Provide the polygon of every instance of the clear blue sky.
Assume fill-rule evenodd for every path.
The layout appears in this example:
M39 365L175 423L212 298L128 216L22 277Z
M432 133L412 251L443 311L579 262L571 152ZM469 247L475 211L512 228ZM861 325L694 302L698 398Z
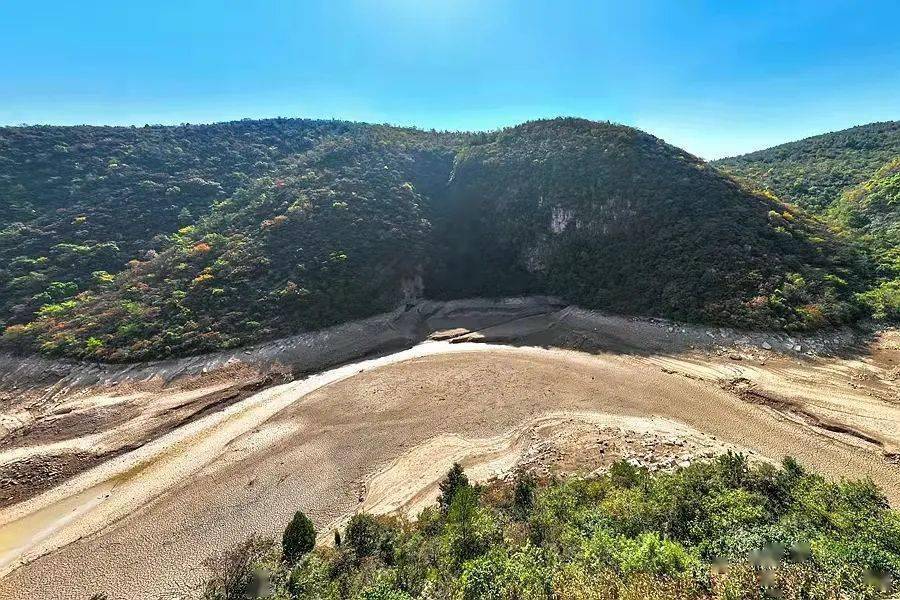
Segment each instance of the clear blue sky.
M742 152L817 133L873 121L900 119L900 0L739 1L469 0L115 0L0 0L0 124L126 124L198 122L277 116L329 117L450 129L490 129L538 117L574 115L634 124L707 159Z

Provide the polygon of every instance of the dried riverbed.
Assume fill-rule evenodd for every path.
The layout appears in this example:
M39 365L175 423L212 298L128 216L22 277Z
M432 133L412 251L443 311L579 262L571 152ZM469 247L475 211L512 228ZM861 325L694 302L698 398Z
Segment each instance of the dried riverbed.
M454 459L462 461L476 478L502 477L515 470L589 473L622 456L661 469L730 449L751 451L758 460L777 460L787 453L831 476L872 477L896 504L900 499L898 363L900 348L896 331L866 337L847 330L808 340L685 326L661 321L624 319L564 307L550 299L523 299L498 302L427 303L366 321L232 353L152 365L105 367L0 358L0 405L6 434L0 441L0 503L0 598L70 598L104 590L113 598L148 598L191 583L207 555L252 533L274 534L300 506L324 529L359 509L413 513L432 499L436 480ZM451 328L441 341L417 342Z

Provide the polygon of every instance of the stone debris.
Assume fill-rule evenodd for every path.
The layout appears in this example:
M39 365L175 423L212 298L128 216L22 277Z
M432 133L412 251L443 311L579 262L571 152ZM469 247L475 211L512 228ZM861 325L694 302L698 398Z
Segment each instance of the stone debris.
M635 431L574 420L548 430L533 430L524 437L527 444L515 468L497 477L502 480L510 481L525 473L540 479L561 476L603 474L615 461L624 460L635 466L653 471L671 471L688 466L694 461L711 459L730 450L739 450L710 436L697 433L676 434L666 431ZM761 456L742 450L752 461L762 461Z

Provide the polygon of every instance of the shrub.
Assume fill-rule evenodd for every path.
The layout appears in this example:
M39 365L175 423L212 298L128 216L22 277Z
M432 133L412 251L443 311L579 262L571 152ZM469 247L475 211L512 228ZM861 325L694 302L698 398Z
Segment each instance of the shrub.
M611 480L616 487L629 488L636 486L643 480L643 474L641 469L624 460L620 460L611 465L609 473Z
M550 570L540 549L526 544L522 549L510 554L499 548L467 563L460 577L460 595L463 600L496 600L519 599L537 600L554 598L550 577Z
M858 295L861 302L869 308L875 318L896 320L900 319L900 279L897 279L883 283L879 286Z
M316 534L312 521L301 511L297 511L289 524L283 533L282 542L282 551L284 559L290 563L295 563L304 555L314 549Z
M272 542L256 537L252 537L243 543L210 558L205 564L211 574L202 591L202 599L207 600L244 600L256 597L264 578L259 570L259 564L272 550Z
M440 494L438 500L439 505L445 510L448 509L455 495L461 488L468 487L469 483L468 479L459 463L454 463L443 480L439 483Z
M359 595L359 600L412 600L412 597L404 591L395 589L388 582L380 582L363 590Z
M332 569L327 559L313 554L306 560L292 569L287 581L287 588L292 598L302 598L306 600L328 600L338 597L338 591L336 583L332 580L331 573Z
M527 517L533 507L536 484L530 476L525 475L517 478L514 493L514 506L517 513L522 518Z
M359 559L380 554L387 556L390 552L390 530L374 516L363 513L352 516L345 531L346 545L351 548Z
M672 577L683 575L699 565L699 559L690 553L682 546L676 542L662 538L656 533L647 533L634 540L625 540L617 552L617 559L621 569L626 574L638 572Z

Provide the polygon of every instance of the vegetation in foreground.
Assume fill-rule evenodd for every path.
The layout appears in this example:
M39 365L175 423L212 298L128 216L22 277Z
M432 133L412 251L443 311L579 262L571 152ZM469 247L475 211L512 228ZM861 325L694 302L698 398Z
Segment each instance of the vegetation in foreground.
M397 517L354 516L344 530L334 534L335 546L311 549L312 525L300 512L285 532L281 545L254 538L210 561L212 575L200 592L205 600L230 600L238 598L400 600L426 598L511 600L702 599L870 599L888 597L900 580L900 513L890 509L884 497L870 481L833 483L805 471L789 458L780 469L767 464L749 465L744 456L728 453L709 463L697 463L670 473L651 473L620 461L604 476L542 483L521 477L515 484L494 483L484 487L470 485L457 465L444 480L438 505L425 510L414 523Z

